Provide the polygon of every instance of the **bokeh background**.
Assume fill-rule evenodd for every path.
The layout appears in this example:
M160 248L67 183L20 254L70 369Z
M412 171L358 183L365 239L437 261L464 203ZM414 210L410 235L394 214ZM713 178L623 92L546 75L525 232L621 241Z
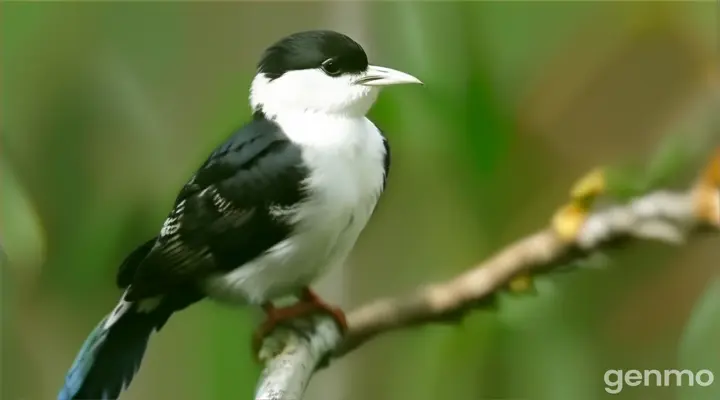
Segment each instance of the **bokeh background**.
M0 238L5 255L2 265L2 400L54 399L65 373L86 335L120 296L113 277L123 256L157 231L177 191L213 147L248 118L247 92L258 56L272 41L298 30L328 28L343 31L362 43L373 62L420 76L426 86L387 89L370 115L387 133L393 147L393 169L386 194L347 266L326 276L317 286L328 299L349 307L379 296L404 293L426 282L448 278L519 237L544 225L574 180L596 165L649 161L664 138L671 136L695 149L684 168L695 171L720 133L719 109L710 102L718 90L718 7L709 2L441 2L29 3L1 3L1 135L2 208ZM625 387L616 399L718 399L720 384L720 284L713 285L720 257L720 238L707 235L678 248L649 242L604 254L603 269L582 269L537 280L537 295L501 295L498 310L475 312L459 326L428 326L381 337L317 374L305 398L324 400L536 399L573 400L612 397L603 390L605 369L713 369L717 381L709 388ZM251 313L206 301L176 315L152 340L143 367L123 399L250 399L260 370L249 354L250 335L256 321Z

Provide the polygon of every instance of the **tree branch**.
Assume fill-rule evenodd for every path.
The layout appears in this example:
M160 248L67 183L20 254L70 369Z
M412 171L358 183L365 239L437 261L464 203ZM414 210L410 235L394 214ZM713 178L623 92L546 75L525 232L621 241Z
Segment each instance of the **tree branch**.
M468 311L492 304L489 300L519 277L544 272L610 246L624 245L635 240L656 240L676 244L682 244L691 232L698 232L704 228L720 229L720 149L694 187L684 192L657 191L622 204L607 206L599 210L592 210L592 200L604 190L604 176L596 172L586 177L576 186L570 203L558 211L549 227L517 241L490 258L449 281L429 285L406 297L380 299L355 309L347 315L349 330L343 338L332 320L324 316L301 322L291 328L277 329L265 342L260 357L267 362L256 392L256 400L299 400L316 369L331 358L340 357L380 334L425 323L458 321Z

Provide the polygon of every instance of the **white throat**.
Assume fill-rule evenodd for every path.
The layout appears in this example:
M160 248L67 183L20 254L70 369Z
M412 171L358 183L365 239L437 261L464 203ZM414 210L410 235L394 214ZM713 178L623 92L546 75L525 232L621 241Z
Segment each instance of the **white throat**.
M268 118L273 119L279 116L302 113L307 114L324 114L330 117L342 117L357 118L364 117L368 112L377 98L380 89L353 84L354 76L329 77L319 70L297 70L287 72L277 79L271 80L262 73L256 75L252 83L250 93L250 104L254 112L261 109Z

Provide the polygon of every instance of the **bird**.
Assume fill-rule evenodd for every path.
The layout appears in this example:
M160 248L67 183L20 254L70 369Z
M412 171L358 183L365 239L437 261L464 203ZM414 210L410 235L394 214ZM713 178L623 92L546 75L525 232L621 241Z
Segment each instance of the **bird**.
M252 118L214 149L179 191L173 205L157 235L130 252L117 269L116 285L124 291L116 307L91 331L66 375L57 399L117 399L137 374L151 334L161 329L172 315L206 298L230 305L261 307L267 316L253 337L253 349L279 323L321 312L332 316L343 333L348 327L341 309L326 304L309 286L330 268L343 264L370 218L386 185L390 167L390 148L384 132L366 117L384 87L403 84L423 84L418 78L398 70L370 64L362 46L345 34L328 30L296 32L275 42L263 52L248 92ZM293 297L296 303L278 308L276 299Z

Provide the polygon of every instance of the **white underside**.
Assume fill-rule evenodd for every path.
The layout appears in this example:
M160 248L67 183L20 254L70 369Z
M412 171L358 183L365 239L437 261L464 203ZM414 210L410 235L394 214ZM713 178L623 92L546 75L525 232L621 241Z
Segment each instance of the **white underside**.
M303 147L303 157L311 172L305 183L309 196L306 201L293 210L275 210L278 218L289 218L295 222L296 229L287 240L279 243L254 260L241 266L229 273L211 277L204 283L208 296L224 302L256 304L294 294L301 288L308 285L327 270L344 262L372 213L382 190L384 175L384 160L385 150L380 132L367 118L313 113L284 113L275 120L292 140Z

